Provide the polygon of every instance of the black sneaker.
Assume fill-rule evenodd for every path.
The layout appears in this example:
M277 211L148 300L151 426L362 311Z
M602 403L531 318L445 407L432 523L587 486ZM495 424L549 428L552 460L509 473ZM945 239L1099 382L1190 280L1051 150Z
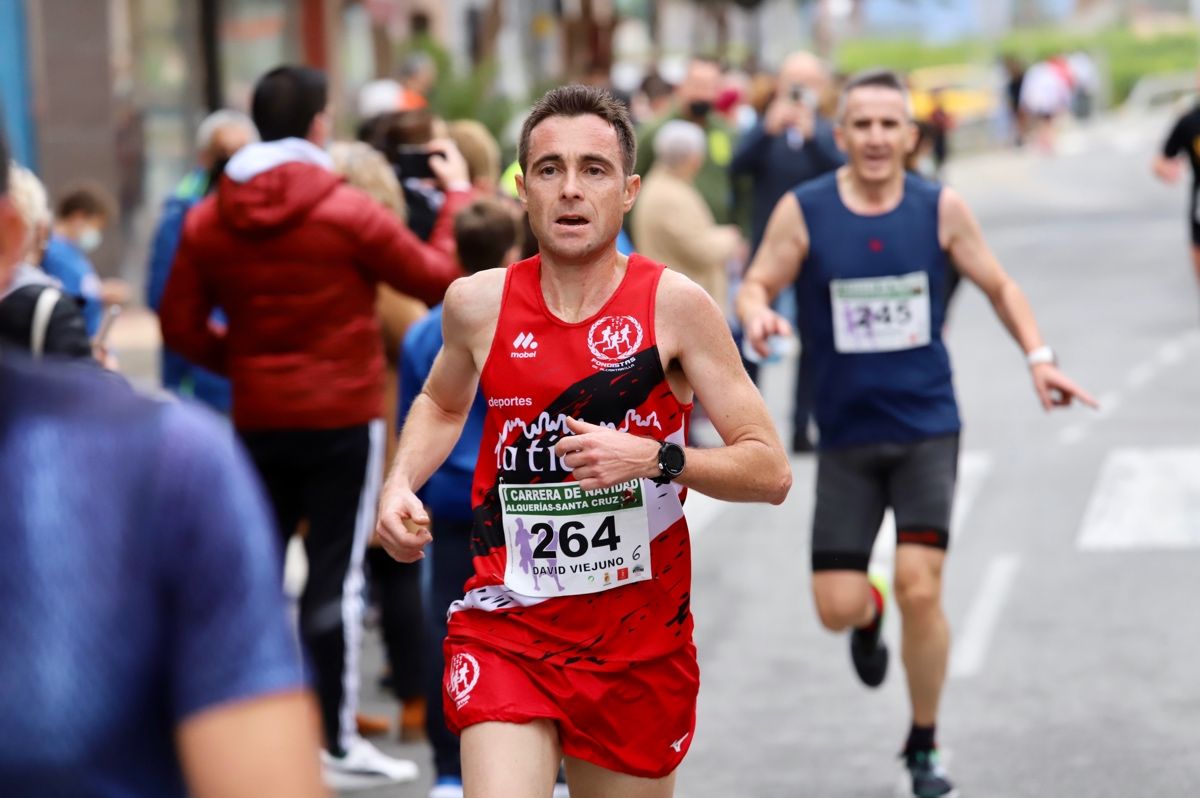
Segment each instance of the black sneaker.
M940 762L938 751L934 750L912 752L903 755L911 783L911 797L916 798L957 798L959 794Z
M873 688L880 686L884 680L887 672L889 657L887 645L882 638L883 614L885 610L881 610L876 622L870 629L855 629L851 631L850 642L851 656L857 675L866 686ZM887 597L887 584L873 573L870 577L872 583L884 598L883 605L886 609Z

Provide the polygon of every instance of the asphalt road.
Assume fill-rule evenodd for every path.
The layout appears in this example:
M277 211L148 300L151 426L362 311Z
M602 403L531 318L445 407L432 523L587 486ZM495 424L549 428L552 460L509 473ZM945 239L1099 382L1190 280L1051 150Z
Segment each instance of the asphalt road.
M1023 286L1064 369L1103 400L1101 412L1074 409L1046 415L1037 404L1020 354L977 289L963 287L952 311L948 334L965 425L960 483L945 599L955 644L938 735L965 796L1200 796L1200 624L1195 611L1200 553L1200 301L1187 256L1184 188L1164 188L1149 177L1149 160L1169 121L1161 115L1110 121L1065 138L1057 157L1007 152L954 163L948 179L971 201L998 256ZM880 691L866 691L852 676L845 639L820 629L810 599L807 546L814 470L811 458L796 458L794 490L784 507L732 507L700 498L690 504L695 552L694 606L702 671L698 730L677 785L681 798L793 798L800 796L875 798L891 795L900 774L896 758L909 722L902 675L896 668ZM370 632L363 666L364 709L394 712L396 707L374 687L380 666L379 644ZM779 364L766 373L764 392L785 433L792 363ZM425 796L429 782L355 794L404 798ZM385 748L418 759L428 773L426 748L383 743ZM891 552L881 544L873 565L886 571ZM895 612L885 633L896 643Z

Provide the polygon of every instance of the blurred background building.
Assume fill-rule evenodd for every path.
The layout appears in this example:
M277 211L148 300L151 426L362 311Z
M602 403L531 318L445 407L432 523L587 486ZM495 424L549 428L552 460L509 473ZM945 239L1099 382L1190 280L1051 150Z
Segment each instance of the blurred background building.
M785 53L807 46L847 71L874 64L906 69L969 63L991 69L1000 53L1013 52L1030 61L1051 51L1085 48L1099 55L1108 99L1120 99L1143 71L1190 68L1198 55L1191 21L1200 17L1200 0L520 0L14 0L0 0L0 101L18 159L36 169L54 195L79 178L98 180L119 199L123 225L107 238L95 261L103 274L131 273L143 259L140 247L160 200L192 164L194 127L207 111L224 106L244 109L255 77L281 62L304 62L330 71L334 103L344 134L352 131L356 89L371 78L395 75L407 53L419 48L433 55L440 72L429 102L445 117L479 117L511 147L513 129L530 97L563 80L603 73L618 89L634 90L651 68L672 83L692 53L712 54L746 71L775 68ZM1134 38L1175 31L1170 43L1134 47Z

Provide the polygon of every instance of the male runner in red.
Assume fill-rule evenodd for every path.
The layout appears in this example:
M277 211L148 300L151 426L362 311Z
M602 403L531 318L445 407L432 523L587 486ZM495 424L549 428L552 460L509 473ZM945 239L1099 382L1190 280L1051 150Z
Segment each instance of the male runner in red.
M534 106L521 134L518 188L541 248L541 256L457 281L445 295L444 348L408 417L381 504L379 533L387 551L402 562L420 559L430 538L428 517L414 493L451 451L479 383L488 406L473 493L475 575L452 610L446 647L447 722L460 733L467 798L550 796L559 762L564 757L573 797L665 798L673 793L675 769L686 754L694 726L698 676L690 610L690 543L681 503L688 488L728 501L783 501L791 484L790 467L762 399L746 375L719 308L697 284L643 257L618 255L615 243L623 217L636 200L641 180L633 173L635 138L625 108L600 89L571 85L551 91ZM726 445L706 450L683 449L693 395L702 402Z

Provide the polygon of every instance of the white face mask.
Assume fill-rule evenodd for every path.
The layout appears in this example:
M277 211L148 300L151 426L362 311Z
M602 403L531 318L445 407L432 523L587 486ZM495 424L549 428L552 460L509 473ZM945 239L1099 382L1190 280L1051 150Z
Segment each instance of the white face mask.
M81 234L77 242L80 248L85 252L89 253L94 251L102 244L102 235L99 229L94 227L88 227Z

